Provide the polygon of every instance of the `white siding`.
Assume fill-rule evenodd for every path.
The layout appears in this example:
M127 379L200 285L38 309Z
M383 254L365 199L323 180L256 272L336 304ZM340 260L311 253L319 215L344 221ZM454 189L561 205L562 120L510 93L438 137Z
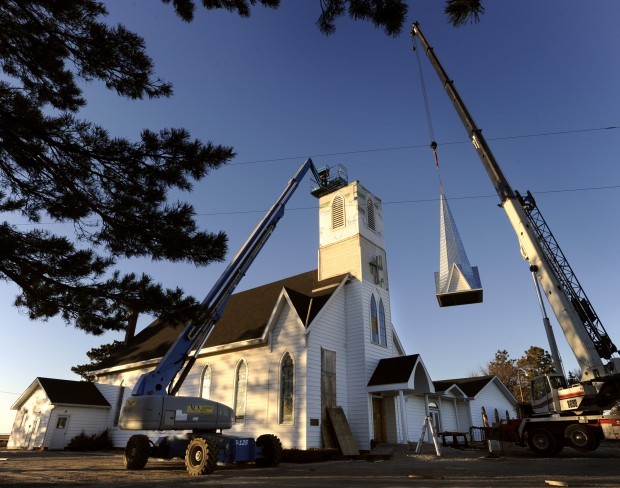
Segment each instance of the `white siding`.
M347 305L349 285L345 285L337 291L323 308L309 329L308 340L308 358L306 378L307 384L307 437L306 448L322 447L321 426L309 426L310 419L321 419L321 348L336 352L336 394L337 404L342 407L350 426L352 413L351 406L350 391L347 387L350 364L346 356L353 350L347 334L345 311ZM358 442L353 426L351 426L354 436Z
M441 398L440 403L440 415L441 427L442 431L455 431L460 430L457 425L456 415L456 411L453 398Z
M229 406L233 405L235 372L239 360L244 359L247 365L247 391L245 417L243 421L236 424L226 432L232 435L250 436L255 438L264 433L272 433L279 436L285 448L305 448L305 427L306 423L305 406L306 378L304 372L306 368L306 358L305 343L302 325L286 299L272 331L271 346L267 345L200 357L188 375L179 392L179 396L199 396L201 375L205 365L209 364L212 370L211 387L211 399ZM292 423L280 424L279 419L279 399L280 361L285 351L292 355L295 367L294 419ZM125 399L129 396L134 385L142 371L135 370L127 373L102 376L99 382L118 385L121 379L125 379ZM123 447L130 436L139 433L144 433L154 440L163 434L158 432L123 431L117 428L112 428L114 446Z
M495 421L494 410L497 409L499 413L500 419L504 419L506 410L508 410L513 419L515 415L514 405L506 397L497 386L493 380L482 389L470 403L473 425L479 427L483 425L481 411L481 407L485 407L490 426Z
M107 428L110 415L110 408L90 407L57 406L51 413L47 433L45 437L44 448L60 447L61 446L53 446L54 434L56 429L57 421L59 416L68 416L69 418L65 431L64 448L68 445L72 438L82 433L87 435L98 434Z
M408 437L407 441L412 442L417 442L419 439L426 414L425 400L423 396L408 396L406 399L406 415L408 431Z
M360 243L359 236L355 236L345 240L328 246L322 247L319 253L319 279L321 280L347 273L349 273L359 278L361 277L360 262Z
M52 407L43 389L38 387L20 409L17 413L7 446L10 449L30 449L43 447L43 444L48 424L49 417Z

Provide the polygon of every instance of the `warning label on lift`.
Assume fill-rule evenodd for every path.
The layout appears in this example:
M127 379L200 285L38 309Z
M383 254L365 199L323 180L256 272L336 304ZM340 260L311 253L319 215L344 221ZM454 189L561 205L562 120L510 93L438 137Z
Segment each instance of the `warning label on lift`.
M213 413L213 406L209 405L188 405L187 409L187 413L199 413L208 414Z

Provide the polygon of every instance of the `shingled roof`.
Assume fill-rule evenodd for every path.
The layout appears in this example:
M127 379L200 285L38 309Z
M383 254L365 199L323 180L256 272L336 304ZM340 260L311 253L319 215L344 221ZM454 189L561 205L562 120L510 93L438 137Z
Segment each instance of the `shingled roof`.
M484 376L443 380L433 382L436 391L440 392L447 391L451 386L456 385L469 397L474 397L489 383L496 377L492 375L488 375Z
M102 407L110 407L109 403L95 385L94 383L83 381L77 381L57 379L41 377L37 377L11 408L13 409L19 409L24 402L30 397L39 386L43 389L51 404L58 405L72 405Z
M344 274L321 281L317 281L317 269L232 295L221 318L206 342L205 348L225 345L260 338L263 334L282 290L286 290L294 307L304 326L308 327L342 281L348 275ZM183 328L183 324L167 322L157 319L139 333L122 349L100 364L100 370L162 357L167 351Z
M367 386L372 386L392 384L407 383L411 376L419 356L417 353L413 355L403 356L381 359L378 364L372 376L369 381Z

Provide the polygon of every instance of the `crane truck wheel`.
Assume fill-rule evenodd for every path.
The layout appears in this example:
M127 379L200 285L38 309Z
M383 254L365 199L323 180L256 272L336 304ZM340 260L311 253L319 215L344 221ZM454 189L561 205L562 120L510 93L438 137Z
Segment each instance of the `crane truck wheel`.
M256 459L256 464L262 467L275 467L279 465L282 455L282 445L280 439L276 436L272 434L265 434L258 437L256 441L256 445L262 448L262 456Z
M576 450L582 452L593 451L599 446L600 441L595 432L584 425L578 424L572 424L567 427L565 431L564 436L571 447Z
M190 442L186 450L185 459L186 468L190 476L198 476L212 473L215 469L217 465L219 443L215 440L210 440L204 437L195 437Z
M150 441L146 435L134 435L129 438L124 451L124 464L126 469L133 470L143 469L147 463L151 450Z
M554 435L546 429L542 428L536 428L528 431L528 446L538 455L547 457L554 456L559 453L558 448L557 441Z

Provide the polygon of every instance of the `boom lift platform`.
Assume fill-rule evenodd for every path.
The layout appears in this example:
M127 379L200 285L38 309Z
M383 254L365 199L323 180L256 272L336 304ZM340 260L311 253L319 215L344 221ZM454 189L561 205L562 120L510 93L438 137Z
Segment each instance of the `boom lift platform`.
M220 403L198 397L177 396L178 391L189 373L215 325L222 315L228 300L283 216L286 204L295 192L306 173L311 170L317 186L312 192L314 196L328 193L346 185L346 170L340 166L335 177L330 177L330 170L327 166L318 172L311 159L307 159L289 182L283 192L260 222L201 303L201 312L195 319L188 323L153 371L142 374L122 409L119 422L119 428L129 430L190 431L161 437L153 444L145 434L133 435L128 442L123 455L126 469L143 469L150 457L168 459L183 457L189 475L203 475L213 471L218 461L227 463L253 461L262 466L278 466L283 448L280 441L274 434L265 434L255 439L225 435L221 431L231 428L236 421L233 409Z

